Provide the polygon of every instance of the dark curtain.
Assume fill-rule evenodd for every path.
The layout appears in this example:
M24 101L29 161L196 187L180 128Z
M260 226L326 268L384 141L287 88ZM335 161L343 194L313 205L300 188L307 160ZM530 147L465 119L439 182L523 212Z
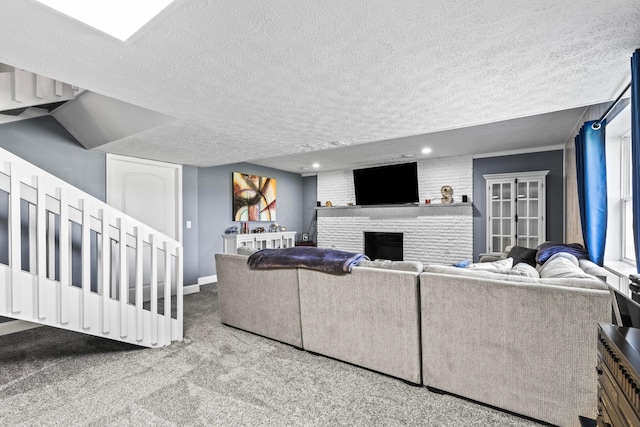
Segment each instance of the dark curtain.
M632 195L633 227L634 243L636 258L636 271L640 273L640 238L639 234L640 220L640 49L637 49L634 53L631 60L631 109L632 129L631 133L632 157Z
M579 207L584 243L592 261L601 266L603 265L607 223L607 193L606 170L605 141L605 121L599 123L593 121L584 123L575 139L577 179Z

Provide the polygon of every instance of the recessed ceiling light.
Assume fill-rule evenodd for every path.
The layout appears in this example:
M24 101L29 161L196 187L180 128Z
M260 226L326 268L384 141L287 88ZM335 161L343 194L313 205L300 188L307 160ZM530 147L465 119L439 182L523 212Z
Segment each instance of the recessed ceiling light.
M421 150L421 152L424 154L428 154L432 152L432 149L427 147L426 147Z
M313 163L312 166L314 168L319 168L320 166L320 164L318 163Z
M125 41L170 4L174 0L96 0L92 1L80 0L36 0L36 1L72 18L119 39Z
M405 158L411 158L415 156L412 154L402 154L402 156L400 157Z

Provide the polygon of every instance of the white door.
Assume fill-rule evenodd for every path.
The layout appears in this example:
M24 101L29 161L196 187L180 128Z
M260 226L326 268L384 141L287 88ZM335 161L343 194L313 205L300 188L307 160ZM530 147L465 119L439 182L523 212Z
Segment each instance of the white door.
M107 154L107 203L151 227L179 241L182 239L182 166L173 164L116 155Z

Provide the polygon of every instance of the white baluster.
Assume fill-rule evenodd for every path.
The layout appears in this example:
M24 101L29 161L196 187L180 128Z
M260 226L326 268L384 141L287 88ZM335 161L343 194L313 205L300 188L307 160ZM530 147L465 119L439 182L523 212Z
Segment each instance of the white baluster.
M143 256L144 248L142 230L140 226L134 227L136 239L135 277L135 293L136 315L136 341L143 341Z
M177 282L176 286L177 290L177 320L176 324L177 326L177 330L174 338L179 341L183 340L183 272L183 247L181 246L176 249L177 257Z
M46 317L46 290L45 290L47 274L46 267L47 260L46 255L47 242L46 229L46 215L47 217L46 205L45 181L41 176L36 177L37 193L37 203L36 207L37 211L36 215L37 219L36 232L36 246L31 248L30 251L36 250L37 254L37 299L38 303L37 308L37 315L38 319L42 319Z
M164 330L165 334L163 345L171 344L171 271L171 254L168 240L164 242L163 246L164 250L165 264L164 277Z
M105 335L110 332L110 287L111 254L111 242L108 209L99 209L102 222L101 232L102 236L101 245L101 273L102 295L102 331Z
M90 231L90 201L86 199L82 199L81 202L82 211L81 254L82 263L81 267L82 273L82 295L81 322L82 328L87 329L91 328L90 313L91 315L90 302L91 282Z
M20 312L21 308L22 293L20 287L21 265L21 228L20 205L20 190L19 169L16 162L10 162L9 167L11 177L10 186L10 208L9 219L10 245L10 258L12 282L10 287L11 301L11 311L14 313Z
M117 224L119 231L119 250L120 268L119 273L120 293L120 317L119 321L120 337L123 338L127 337L127 326L128 318L127 314L128 294L127 265L127 248L126 241L127 237L126 230L126 220L123 218L117 218Z
M151 324L151 344L154 345L158 344L158 276L157 272L158 266L158 255L157 238L155 234L150 234L151 256L151 275L150 292Z
M69 288L71 284L70 257L71 252L70 235L69 207L67 197L67 192L65 188L58 188L60 204L60 231L59 240L60 262L60 286L59 290L60 294L59 319L61 324L67 324L69 321Z

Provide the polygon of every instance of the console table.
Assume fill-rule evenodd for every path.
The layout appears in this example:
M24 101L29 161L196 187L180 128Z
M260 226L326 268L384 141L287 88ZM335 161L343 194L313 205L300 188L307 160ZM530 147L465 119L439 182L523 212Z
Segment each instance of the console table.
M640 329L627 327L621 327L601 322L598 327L598 406L597 425L602 427L635 426L640 426Z
M295 231L287 231L283 232L271 232L259 233L237 234L223 234L223 253L237 253L237 247L244 246L258 249L275 248L282 248L293 247L294 245L296 233Z

